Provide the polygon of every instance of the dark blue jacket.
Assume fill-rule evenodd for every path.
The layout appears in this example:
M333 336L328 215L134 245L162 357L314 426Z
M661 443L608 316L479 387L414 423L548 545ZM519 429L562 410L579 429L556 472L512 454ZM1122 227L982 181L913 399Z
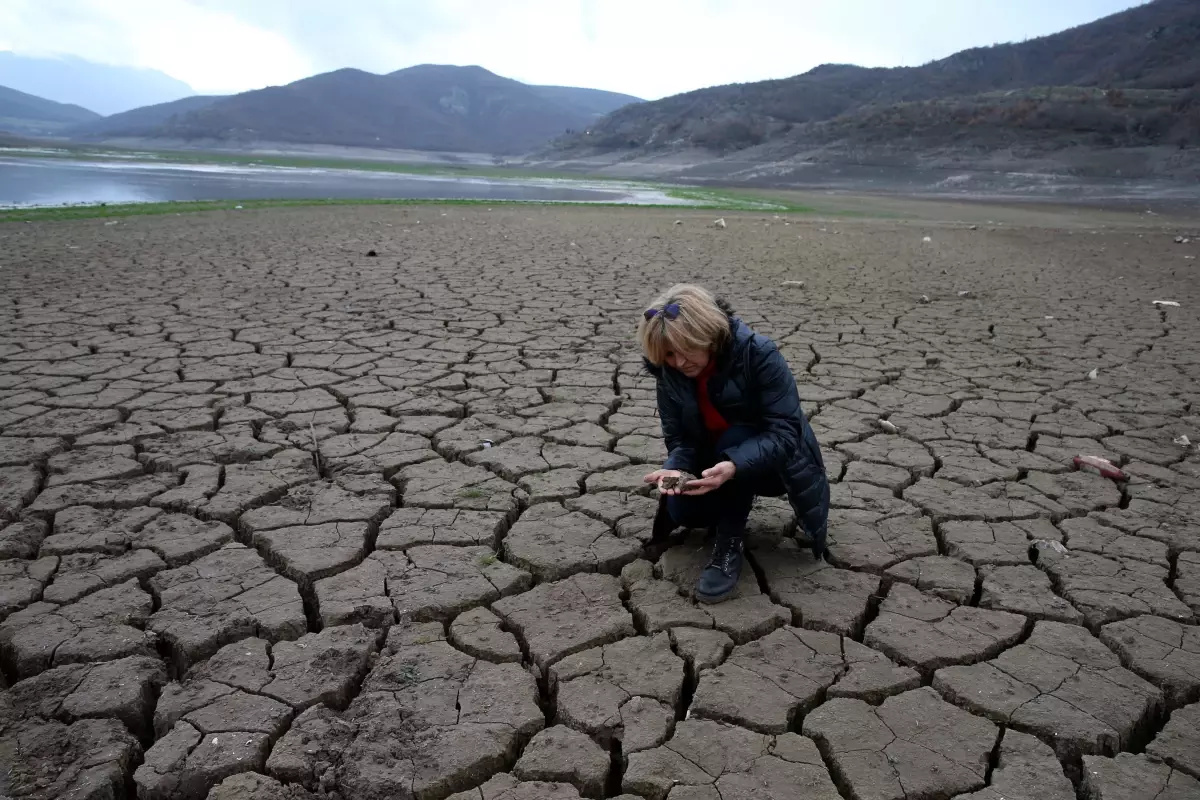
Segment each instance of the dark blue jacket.
M716 368L706 387L713 406L731 426L744 425L757 429L759 434L717 455L717 460L729 460L736 466L736 479L749 479L774 474L780 478L799 521L813 542L814 552L823 554L829 501L829 487L817 440L801 408L796 382L786 361L770 338L757 334L738 318L730 317L730 337L723 349L715 354ZM709 438L698 403L694 380L667 366L657 367L646 360L646 369L657 378L657 402L668 455L664 468L682 470L697 474L709 465L701 463Z

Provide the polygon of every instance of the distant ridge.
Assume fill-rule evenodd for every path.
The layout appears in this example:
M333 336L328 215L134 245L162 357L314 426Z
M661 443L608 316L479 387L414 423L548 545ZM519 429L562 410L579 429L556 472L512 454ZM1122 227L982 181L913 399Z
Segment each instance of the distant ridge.
M479 66L420 65L383 75L348 68L314 76L288 84L224 97L197 97L135 110L76 127L71 135L86 139L113 137L157 138L226 144L268 142L511 154L525 153L566 132L588 126L608 112L639 99L631 96L591 89L529 85L497 75Z
M1157 0L1085 25L1027 42L966 50L919 67L886 69L829 63L792 78L709 88L622 108L591 125L589 131L561 137L541 154L548 158L567 159L609 154L627 160L678 152L699 151L751 161L772 161L793 157L815 148L852 157L886 158L898 153L919 153L946 147L985 150L1026 145L1040 148L1163 145L1200 148L1200 3L1195 0Z
M104 64L72 56L50 57L31 57L3 50L0 54L0 84L57 102L78 105L104 116L143 106L171 101L196 93L189 85L157 70Z
M98 114L82 107L59 103L0 85L0 129L12 133L37 136L42 135L56 135L73 125L100 118Z

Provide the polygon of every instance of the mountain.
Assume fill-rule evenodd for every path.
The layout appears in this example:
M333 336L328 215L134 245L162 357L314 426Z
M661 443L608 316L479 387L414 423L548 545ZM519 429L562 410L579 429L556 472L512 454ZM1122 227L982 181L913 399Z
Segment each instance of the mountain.
M532 86L494 74L478 66L421 65L382 75L346 68L288 84L209 100L198 107L176 104L137 111L78 129L80 137L114 136L236 143L255 141L509 154L527 152L566 131L586 127L605 111L637 99L624 95L584 89Z
M66 133L73 138L90 139L135 136L148 129L168 124L179 115L205 108L224 97L220 95L194 95L177 100L142 107L105 117L100 117L68 129Z
M28 57L6 51L0 53L0 84L58 102L79 105L103 115L110 115L143 106L171 101L194 94L194 90L187 84L156 70L100 64L75 57L47 58Z
M572 108L583 114L598 118L629 104L645 102L638 98L630 95L593 89L556 86L532 86L536 91L544 97L562 105Z
M797 156L816 148L846 152L865 146L915 152L935 147L990 148L1026 143L1049 147L1083 144L1094 146L1200 143L1200 3L1195 0L1156 0L1147 4L1060 33L1020 43L972 49L914 68L867 68L840 64L824 65L792 78L710 88L622 108L593 124L588 132L562 137L542 154L564 159L610 154L627 160L669 153L698 152L763 161Z
M0 85L0 129L12 133L32 135L54 135L73 125L97 119L100 115L79 106L59 103Z

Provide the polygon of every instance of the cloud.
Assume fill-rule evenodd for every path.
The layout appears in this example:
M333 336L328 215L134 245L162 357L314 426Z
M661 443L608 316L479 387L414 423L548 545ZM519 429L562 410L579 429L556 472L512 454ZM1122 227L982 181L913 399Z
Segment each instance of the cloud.
M314 71L312 61L283 35L255 25L228 11L208 8L186 0L6 0L0 6L0 48L31 55L72 55L102 63L155 68L186 82L199 92L243 88L289 82Z
M481 0L219 0L5 0L0 5L0 47L35 53L68 53L98 61L158 68L203 90L259 88L347 66L383 73L420 63L478 64L505 76L531 82L596 87L653 98L706 86L787 77L827 62L880 66L917 65L965 48L1043 35L1135 5L1129 0L1010 0L1006 3L949 3L944 0L752 0L510 0L504 3Z

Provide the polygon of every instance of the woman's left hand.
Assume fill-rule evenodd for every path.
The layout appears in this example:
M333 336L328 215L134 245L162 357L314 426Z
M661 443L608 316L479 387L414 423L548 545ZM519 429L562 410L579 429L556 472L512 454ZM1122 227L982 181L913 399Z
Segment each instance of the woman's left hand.
M682 494L689 495L701 495L713 491L734 477L736 470L735 465L729 461L724 461L716 464L712 467L703 471L700 478L688 482L687 487Z

